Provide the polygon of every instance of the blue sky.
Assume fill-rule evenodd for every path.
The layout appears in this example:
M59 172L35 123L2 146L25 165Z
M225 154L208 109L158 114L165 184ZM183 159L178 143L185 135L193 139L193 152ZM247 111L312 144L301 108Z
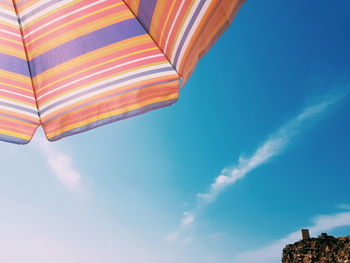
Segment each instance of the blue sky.
M328 1L284 1L271 0L267 1L247 1L238 14L233 24L200 63L185 87L176 105L70 137L56 143L45 143L42 132L38 132L33 142L25 147L1 143L0 204L0 261L10 263L62 263L136 263L206 262L211 263L278 263L283 244L299 240L299 228L309 227L314 235L325 232L339 236L350 235L350 125L349 121L350 105L350 22L348 17L350 5L348 0Z

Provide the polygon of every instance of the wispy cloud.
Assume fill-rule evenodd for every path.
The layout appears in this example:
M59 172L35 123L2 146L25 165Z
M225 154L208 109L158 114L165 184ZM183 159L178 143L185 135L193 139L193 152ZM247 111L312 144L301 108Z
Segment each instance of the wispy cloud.
M81 179L82 179L80 174L74 167L72 159L70 156L60 151L51 143L47 141L42 137L35 140L35 144L37 145L39 149L44 155L46 159L47 164L52 171L53 175L60 181L65 188L73 192L81 193L82 187Z
M254 262L257 263L274 263L280 262L282 250L285 245L296 242L296 241L300 240L300 231L296 231L289 234L283 238L270 243L270 244L262 247L255 250L243 252L237 255L233 262L248 263ZM311 236L316 236L323 232L331 231L337 228L350 226L350 212L342 212L335 214L327 215L323 215L316 217L313 221L313 225L306 227L304 227L309 229Z
M182 216L179 230L177 235L171 234L173 236L180 237L180 232L194 224L198 213L205 205L214 201L220 193L244 177L249 173L264 164L270 161L275 157L283 153L295 137L299 134L306 124L321 117L337 102L347 94L347 92L339 92L335 93L329 94L319 101L318 102L304 108L299 114L284 125L274 133L268 136L267 140L256 149L253 154L247 157L244 155L239 156L238 163L233 167L227 167L223 169L220 175L216 177L214 181L208 188L207 192L197 194L197 200L193 210L184 212Z
M190 212L184 212L182 216L181 222L181 226L184 227L185 227L192 224L195 220L194 214Z
M199 193L198 196L200 202L213 202L220 192L244 177L253 170L266 163L283 152L293 139L298 134L305 123L320 116L323 113L327 111L329 107L339 100L342 96L338 94L329 97L317 104L307 107L298 115L282 127L276 132L269 136L268 138L250 157L246 158L242 156L240 157L236 166L232 168L224 168L221 173L210 186L209 191L205 193Z

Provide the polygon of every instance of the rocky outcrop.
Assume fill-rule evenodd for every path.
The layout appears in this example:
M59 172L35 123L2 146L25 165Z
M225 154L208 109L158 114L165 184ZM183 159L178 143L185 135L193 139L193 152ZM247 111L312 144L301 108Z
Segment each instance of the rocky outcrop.
M350 263L350 237L335 238L324 233L317 238L308 238L287 246L283 250L282 263Z

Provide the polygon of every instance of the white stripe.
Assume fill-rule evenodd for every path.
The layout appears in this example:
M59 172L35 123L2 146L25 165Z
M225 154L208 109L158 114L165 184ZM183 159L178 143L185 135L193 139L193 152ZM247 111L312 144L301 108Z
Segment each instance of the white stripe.
M13 36L20 37L21 39L21 35L19 33L17 34L6 30L0 29L0 32L8 34Z
M18 21L14 21L10 19L4 17L0 17L0 22L4 22L15 26L18 27L19 27Z
M1 91L12 94L23 97L31 99L33 99L33 95L32 97L30 96L24 95L20 93L15 92L3 89L0 89L0 91Z
M37 111L37 110L36 106L32 105L29 105L25 104L15 101L14 101L7 99L0 98L0 102L8 103L14 105L18 106L31 110Z
M201 11L191 29L183 45L183 47L187 47L198 27L198 26L207 10L209 7L212 1L210 0L208 0L203 7ZM174 68L178 68L181 64L186 48L182 48L180 54L178 58L177 63Z
M164 51L166 52L169 40L175 25L177 21L178 17L179 16L185 2L185 0L183 0L177 12L170 29L167 37L165 46Z
M16 13L13 11L8 10L1 7L0 8L0 13L3 13L12 17L16 19L17 19Z
M89 78L111 70L124 66L132 63L152 58L163 56L163 54L156 54L158 55L154 55L130 61L125 63L119 64L113 67L108 68L101 71L97 72L94 73L81 78L71 82L67 83L66 84L59 87L51 90L38 97L38 99L40 99L45 96L51 93L69 86L73 84L77 83L81 81ZM168 64L169 66L171 65L169 64Z
M50 25L59 21L73 14L74 14L78 13L82 11L98 4L104 2L109 1L107 0L100 0L85 6L81 8L71 12L58 17L55 19L51 20L51 21L40 26L36 28L24 36L27 37L28 37L38 31L46 27L50 26ZM36 17L40 14L36 15L34 16ZM23 23L25 24L29 23L27 22L28 23ZM41 11L40 13L42 13Z
M48 2L48 0L42 0L30 6L23 10L20 14L22 16L24 16L28 14L34 10L41 7L42 6ZM48 12L56 8L70 3L70 2L74 2L76 0L65 0L57 3L39 11L40 12L47 10L47 12Z
M151 74L146 76L137 78L127 81L120 83L116 85L110 86L108 88L99 90L80 97L78 99L74 99L59 105L57 107L53 108L46 112L40 115L44 117L51 113L59 110L65 107L88 98L92 97L107 91L120 88L124 86L148 79L153 78L169 75L169 72L173 72L171 71L168 72L164 72Z
M103 80L93 84L89 85L77 90L68 93L53 100L48 102L49 103L44 103L40 105L40 111L44 110L48 107L57 102L65 99L71 96L75 95L93 88L97 87L128 77L141 73L142 73L153 70L169 67L169 63L162 63L164 64L152 66L145 68L140 69L120 75ZM171 72L176 76L176 75L173 69L169 70L165 75L172 75L168 73ZM99 90L109 90L110 87L106 87L102 89ZM148 79L150 75L146 75L143 79ZM113 89L116 87L114 86L111 88ZM131 80L132 84L134 79Z
M171 55L171 62L174 62L175 56L177 52L177 50L183 35L186 30L191 19L200 2L200 0L198 0L193 4L192 8L189 13L184 23L178 36L177 37L173 50L172 54Z
M19 113L27 116L37 118L35 119L39 120L39 118L37 114L35 114L25 111L15 108L9 107L10 106L0 105L0 109L7 110L7 111Z

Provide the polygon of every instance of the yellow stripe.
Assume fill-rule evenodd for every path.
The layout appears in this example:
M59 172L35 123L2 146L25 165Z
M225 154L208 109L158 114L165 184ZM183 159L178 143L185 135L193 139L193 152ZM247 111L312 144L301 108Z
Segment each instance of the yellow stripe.
M30 60L43 53L63 44L64 43L77 38L81 36L86 35L99 29L119 22L127 19L132 17L128 12L124 12L119 16L113 15L96 20L79 28L78 27L79 31L70 30L61 35L56 38L49 41L44 42L38 45L34 45L33 47L30 47ZM77 34L78 31L81 34Z
M21 87L20 87L10 84L4 82L0 82L0 86L1 85L9 87L16 89L27 91L29 90Z
M16 132L10 131L4 129L0 129L0 134L3 134L9 136L26 140L30 140L31 136Z
M16 86L16 88L26 90L33 90L31 84L31 82L30 77L29 77L19 74L10 71L2 70L0 68L0 77L13 80L18 81L24 84L28 84L28 89L21 88Z
M20 41L13 40L5 37L1 37L0 35L0 39L13 43L21 45L23 45L23 43L24 42Z
M160 62L154 63L140 66L138 67L127 70L102 78L96 80L91 82L86 83L82 86L78 86L77 88L71 89L63 93L61 93L49 99L46 99L45 102L44 102L38 105L41 107L45 106L46 104L57 98L65 95L94 84L108 79L113 78L119 75L125 74L129 72L135 71L139 69L147 67L152 66L163 64L168 64L168 62L162 61ZM174 73L171 73L175 76L178 76Z
M170 14L171 14L174 8L176 1L172 1L172 4L169 10L168 12L167 10L167 15L166 19L164 23L164 28L166 27L168 23L170 18ZM162 42L165 31L166 30L161 30L161 36L160 34L159 44L163 43ZM151 32L153 27L154 29L154 25L151 29ZM167 32L168 34L170 33L168 32Z
M26 57L23 50L10 47L9 46L0 44L0 47L1 53L26 60Z
M181 31L184 26L185 22L187 19L191 10L192 10L194 3L195 5L195 0L194 2L193 0L190 6L186 11L185 15L181 22L176 33L176 35L174 39L174 43L168 43L171 44L171 48L168 56L171 57L172 57L173 52L177 52L174 49L176 45L175 45L179 37ZM170 39L169 40L170 42Z
M86 64L94 61L98 57L106 56L115 52L121 51L126 47L130 47L137 46L139 43L144 42L149 39L148 35L143 35L125 40L120 42L114 43L105 47L96 50L89 53L89 56L85 56L83 61L79 56L62 64L48 70L40 74L34 78L35 83L37 83L40 87L43 80L47 80L54 76L63 72L69 72L72 68L81 66L82 64ZM36 91L40 91L44 88L41 88Z
M0 1L0 6L3 8L13 12L14 11L13 8L13 3L11 3L11 6L4 4L6 3L1 3ZM9 4L8 2L7 4Z
M52 82L50 82L50 84L44 87L45 89L50 87L55 84L59 82L72 77L81 73L89 70L95 68L102 66L111 62L119 60L133 55L138 54L149 51L159 49L157 48L148 48L150 49L141 50L136 52L130 53L127 54L122 56L111 59L99 64L93 65L95 66L88 67L84 69L66 76L65 77Z
M39 122L39 117L36 118L32 116L25 115L21 113L15 112L8 109L7 110L1 109L0 110L0 116L1 114L4 118L4 114L11 116L13 116L15 118L20 118L27 123L27 125L34 127L38 126ZM28 122L32 122L35 124L30 123Z
M152 18L150 26L150 31L152 36L156 39L158 39L158 33L160 33L160 28L158 27L159 23L159 21L162 17L163 12L159 12L164 9L162 8L166 5L168 5L169 4L165 1L157 1ZM173 5L175 1L173 1Z
M126 2L132 12L136 15L138 14L139 2L141 0L130 0L132 1L125 0L127 1L123 1Z
M64 5L59 8L59 10L55 9L48 12L37 18L23 27L24 31L29 27L30 27L34 24L41 20L42 20L51 15L57 12L59 12L70 6L71 6L77 3L83 1L81 0L77 0L72 2L71 2ZM21 10L19 10L20 13L24 11L27 7L25 8L21 8Z
M65 114L71 111L77 111L73 109L75 109L78 107L86 108L90 108L91 103L96 103L96 101L104 100L104 103L108 103L108 98L111 96L116 97L123 96L123 94L118 94L118 89L114 89L106 91L99 94L87 97L82 100L78 101L74 101L68 105L60 108L56 108L54 112L52 112L48 115L45 116L41 119L42 123L48 123L59 115ZM178 76L166 76L158 77L146 80L141 80L120 88L126 93L131 94L135 94L134 88L147 86L151 85L160 81L171 81L173 82L178 80Z
M19 0L14 0L16 3L19 7L18 6L19 11L20 12L21 12L30 7L34 5L40 1L41 0L24 0L26 1L22 0L23 1ZM22 2L21 3L19 6L18 3L18 2Z
M89 13L85 15L72 20L67 23L61 25L57 27L55 27L51 30L49 30L37 37L32 39L31 41L27 42L27 45L29 45L38 40L46 36L47 35L59 30L60 29L64 27L68 26L76 22L84 19L88 17L92 16L96 14L112 8L121 5L121 3L118 3L98 10L94 12Z
M109 112L92 117L83 121L78 122L74 124L69 125L55 132L48 134L48 138L52 138L67 131L81 127L97 121L100 120L113 116L119 115L123 113L138 109L146 106L160 102L178 98L178 93L174 93L174 94L167 95L162 97L153 98L153 99L146 100L142 103L135 103L135 104L124 107L124 108Z
M14 122L20 125L24 126L28 128L33 128L37 127L37 124L35 124L31 123L26 120L21 120L12 118L12 115L14 118L15 116L11 114L13 112L10 112L11 116L11 117L7 116L1 116L0 114L0 124L1 126L1 121L7 121Z
M6 100L6 101L10 101L17 102L21 104L33 107L32 111L33 110L37 109L36 108L36 104L35 103L31 103L17 99L12 98L5 96L0 96L0 98L2 98Z
M17 30L19 33L19 26L14 25L6 22L5 21L1 21L0 19L0 26L1 24L12 28Z

